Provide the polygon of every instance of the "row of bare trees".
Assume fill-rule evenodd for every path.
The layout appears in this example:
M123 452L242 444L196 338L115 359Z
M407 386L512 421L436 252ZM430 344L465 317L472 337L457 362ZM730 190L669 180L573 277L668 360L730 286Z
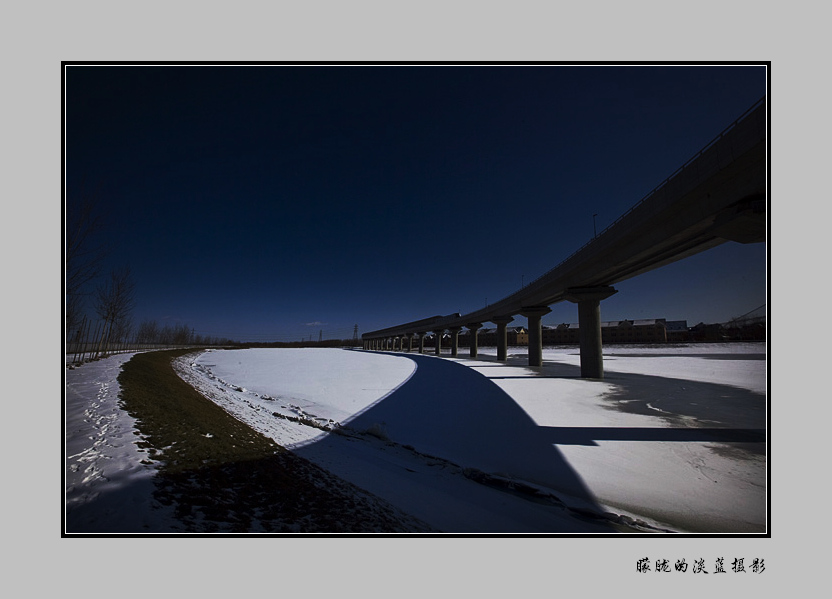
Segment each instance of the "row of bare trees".
M129 325L129 321L116 321L116 326L107 326L105 320L95 321L83 317L80 328L67 340L66 350L67 360L69 365L80 364L117 353L188 347L230 346L239 344L226 338L203 336L195 333L193 329L184 324L173 326L167 324L161 327L153 320L145 321L135 328Z
M160 325L151 319L135 327L131 316L135 305L136 287L129 266L115 268L102 276L104 260L109 253L101 238L105 228L104 219L95 197L82 193L76 203L67 202L65 248L65 330L66 352L73 364L117 352L163 347L199 345L230 345L230 340L196 335L193 328L186 325Z
M65 328L68 353L71 343L77 348L83 344L84 349L106 354L111 346L125 341L131 334L131 314L135 301L135 285L129 267L115 268L102 278L102 265L109 252L104 244L101 235L105 228L104 217L94 195L88 195L82 191L77 201L67 202L65 238ZM98 322L86 314L90 307L97 316Z
M109 252L100 237L104 229L104 219L99 206L93 197L81 191L76 202L66 202L65 251L65 324L67 336L78 330L85 318L86 305L92 293L90 288L101 273L103 262Z
M136 331L135 342L139 344L152 345L174 345L178 346L185 345L203 346L222 345L232 345L238 343L226 338L196 334L194 329L185 324L174 325L166 324L160 327L156 320L147 320L140 323Z

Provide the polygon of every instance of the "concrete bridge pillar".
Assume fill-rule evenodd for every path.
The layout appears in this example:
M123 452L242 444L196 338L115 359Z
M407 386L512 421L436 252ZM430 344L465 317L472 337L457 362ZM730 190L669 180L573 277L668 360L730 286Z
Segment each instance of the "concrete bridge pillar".
M451 357L458 357L458 343L459 333L462 327L454 327L449 329L451 334Z
M407 352L409 353L413 351L413 339L414 335L413 333L409 333L406 335L408 339L408 347Z
M420 332L418 333L419 341L418 353L420 354L424 354L424 344L426 332Z
M444 329L440 330L434 330L435 346L434 352L437 356L441 355L441 344L442 336L444 333Z
M495 317L490 321L493 322L497 325L496 341L497 345L497 357L498 361L507 361L507 336L506 325L514 320L512 316L503 316L501 317Z
M568 289L565 295L565 299L578 305L581 372L581 378L589 378L604 379L600 310L600 301L609 297L618 291L609 285L604 287L576 288Z
M482 327L482 323L470 323L466 325L470 332L470 358L476 358L478 354L478 329Z
M528 358L530 366L542 366L542 328L541 319L543 315L548 314L552 310L547 306L537 306L533 307L523 308L521 314L528 319Z

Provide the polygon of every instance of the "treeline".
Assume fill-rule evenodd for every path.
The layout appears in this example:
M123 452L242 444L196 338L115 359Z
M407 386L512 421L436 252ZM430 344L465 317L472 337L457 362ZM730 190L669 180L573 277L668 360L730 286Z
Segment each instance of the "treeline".
M160 326L155 320L147 320L137 325L133 321L136 287L129 265L121 266L104 273L103 265L111 252L101 239L107 238L102 234L113 225L107 224L95 195L80 189L76 195L67 193L65 231L65 350L70 363L81 363L114 353L164 347L233 345L230 339L196 334L194 328L184 324Z
M214 346L219 345L235 345L239 343L228 338L197 334L192 327L185 324L175 325L166 324L160 327L156 320L145 320L139 324L136 330L135 342L139 344L184 345Z
M94 321L83 318L80 326L66 341L66 362L70 367L99 359L113 354L173 348L194 347L232 347L240 344L226 338L206 336L195 334L194 330L186 325L166 325L160 327L156 321L150 320L142 322L138 327L108 325L106 321Z
M240 347L251 348L308 348L312 347L327 348L356 347L362 347L362 341L354 339L329 339L331 340L312 341L280 342L260 342L242 343Z

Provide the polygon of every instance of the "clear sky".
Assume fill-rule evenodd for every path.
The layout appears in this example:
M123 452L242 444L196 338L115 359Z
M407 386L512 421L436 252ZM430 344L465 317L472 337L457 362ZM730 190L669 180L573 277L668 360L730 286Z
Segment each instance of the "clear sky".
M96 66L76 65L65 69L65 167L68 213L84 195L96 197L108 224L101 240L111 249L104 269L129 265L137 287L133 319L192 326L197 333L246 341L293 341L305 338L351 338L356 324L360 333L436 315L472 311L499 300L550 269L629 209L767 92L766 66L578 66L439 66ZM620 292L601 303L602 320L658 318L719 323L766 304L766 244L728 244L615 285ZM577 306L566 303L554 305L542 323L577 322Z

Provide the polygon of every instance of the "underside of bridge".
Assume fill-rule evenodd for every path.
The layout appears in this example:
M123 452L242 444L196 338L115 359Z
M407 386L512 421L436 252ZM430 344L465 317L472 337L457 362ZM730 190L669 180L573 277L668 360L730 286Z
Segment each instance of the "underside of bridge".
M473 313L437 316L363 334L364 348L385 350L407 336L412 338L407 351L413 351L412 335L419 339L419 353L424 352L424 336L431 331L435 336L434 352L440 356L444 331L451 331L451 355L457 356L459 330L465 326L471 334L471 357L477 356L477 332L484 321L497 324L497 359L507 360L506 328L516 315L524 315L529 321L529 366L542 365L541 319L556 302L569 301L578 304L580 335L581 377L603 379L603 364L600 322L600 302L616 292L614 284L728 242L761 243L767 240L767 123L765 97L718 137L598 236L554 268L512 295Z

